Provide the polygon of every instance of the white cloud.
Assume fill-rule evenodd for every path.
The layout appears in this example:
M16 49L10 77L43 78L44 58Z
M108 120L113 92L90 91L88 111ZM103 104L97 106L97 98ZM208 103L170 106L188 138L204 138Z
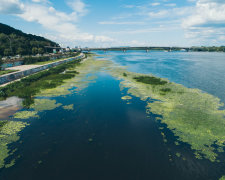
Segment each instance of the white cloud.
M32 2L39 3L45 3L49 1L47 0L32 0Z
M0 14L20 14L22 13L24 8L24 4L20 2L18 1L20 0L0 0Z
M212 2L208 0L201 0L197 2L195 10L195 13L188 18L183 22L183 27L188 28L194 27L197 26L211 26L215 25L218 27L219 23L220 24L224 26L225 24L225 0L224 3L218 2L220 3L215 3L213 0ZM218 1L220 0L216 0Z
M99 24L104 25L142 25L146 23L143 22L141 22L137 21L139 22L133 21L134 22L130 21L123 22L109 21L101 21L103 22L99 22Z
M115 40L111 38L106 36L96 36L95 39L96 42L112 42Z
M0 0L1 5L0 8L0 13L11 14L16 15L26 21L31 22L35 22L43 26L46 30L45 37L55 41L62 44L69 45L74 45L80 42L112 42L113 40L112 38L105 36L95 36L91 34L80 31L77 27L77 23L80 17L85 15L87 12L86 5L80 0L69 1L70 7L74 10L70 13L64 13L66 12L56 10L51 3L46 0L33 0L28 3L22 3L18 0Z
M187 18L183 20L182 26L186 31L186 35L187 37L196 38L199 40L209 41L208 43L213 40L213 42L217 41L218 42L222 42L224 34L225 34L225 1L223 0L197 0L196 5L194 8L194 12Z
M170 7L175 7L177 5L175 3L171 3L169 4L165 4L165 6Z
M152 3L149 5L154 6L159 6L161 4L159 3L155 2L157 3Z
M70 0L69 2L68 0L68 5L76 12L80 15L82 16L87 15L85 14L89 11L87 11L85 3L84 3L80 0Z
M149 14L149 17L158 18L164 17L168 15L169 11L167 10L160 10L162 11L154 12L149 12L148 16Z

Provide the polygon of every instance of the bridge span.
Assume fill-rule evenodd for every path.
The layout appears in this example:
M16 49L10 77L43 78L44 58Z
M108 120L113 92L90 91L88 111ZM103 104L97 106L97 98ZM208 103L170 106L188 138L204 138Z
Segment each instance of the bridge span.
M188 51L186 52L190 51L191 48L189 47L111 47L109 48L83 48L80 50L85 51L121 51L125 52L129 50L143 50L147 52L154 50L159 50L171 52L169 51Z

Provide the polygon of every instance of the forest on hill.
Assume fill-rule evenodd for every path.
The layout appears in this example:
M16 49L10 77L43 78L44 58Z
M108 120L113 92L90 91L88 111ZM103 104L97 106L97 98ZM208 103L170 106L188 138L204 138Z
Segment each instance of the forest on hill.
M49 51L53 51L45 48L45 46L55 46L59 47L59 44L56 43L43 37L30 34L23 33L22 31L16 29L4 24L0 23L0 56L11 56L19 54L20 55L27 55L38 54L36 53L42 54Z

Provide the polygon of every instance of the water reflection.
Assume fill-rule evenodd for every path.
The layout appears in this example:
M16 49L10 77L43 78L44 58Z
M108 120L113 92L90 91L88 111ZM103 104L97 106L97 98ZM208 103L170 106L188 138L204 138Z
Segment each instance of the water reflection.
M22 109L22 99L17 97L10 97L3 101L0 101L0 119L8 119L9 116L13 114L17 111L21 109Z

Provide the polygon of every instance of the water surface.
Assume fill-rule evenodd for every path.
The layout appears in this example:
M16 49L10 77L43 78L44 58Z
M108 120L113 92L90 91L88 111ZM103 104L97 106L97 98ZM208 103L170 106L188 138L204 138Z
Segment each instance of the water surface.
M129 94L133 98L128 100L120 99L127 94L127 89L120 90L120 80L111 76L102 64L80 69L82 73L76 78L63 86L70 90L52 96L41 94L36 98L52 100L59 104L55 108L38 112L39 118L32 118L19 120L31 124L20 132L20 140L10 144L9 148L17 150L6 160L17 158L14 166L0 169L0 179L7 180L19 179L23 180L30 179L34 180L45 179L72 179L125 180L169 179L173 180L178 179L218 179L225 174L225 153L220 153L218 157L219 162L212 162L207 159L197 159L189 144L181 142L178 147L175 143L177 138L166 126L155 120L159 115L146 112L146 102ZM126 53L118 52L96 52L100 55L97 59L106 58L122 66L127 66L129 71L147 74L151 73L160 77L167 78L174 82L179 83L191 88L196 88L220 98L222 102L225 102L224 90L225 82L223 67L225 67L225 53L206 53L154 52L148 53L140 51L130 51ZM74 105L72 109L62 108L69 105Z

